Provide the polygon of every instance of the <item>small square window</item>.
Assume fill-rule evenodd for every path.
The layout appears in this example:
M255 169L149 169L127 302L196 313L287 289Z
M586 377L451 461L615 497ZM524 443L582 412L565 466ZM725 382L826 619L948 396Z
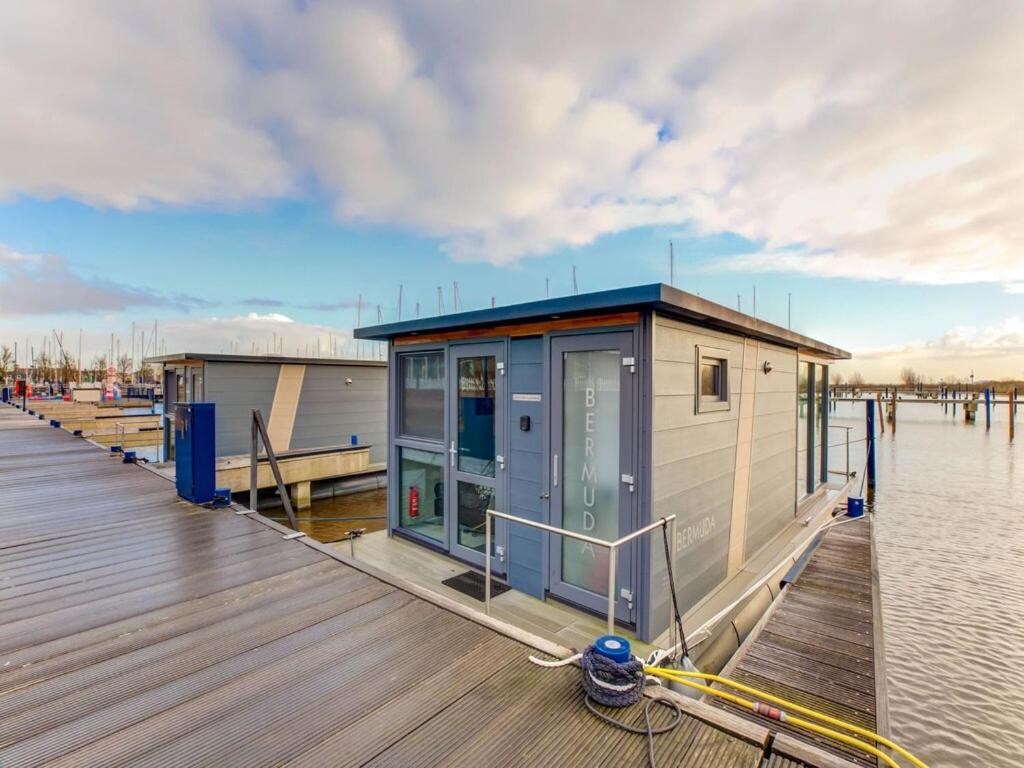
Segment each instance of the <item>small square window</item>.
M729 356L728 351L699 346L696 349L697 372L696 393L695 401L697 413L729 410Z

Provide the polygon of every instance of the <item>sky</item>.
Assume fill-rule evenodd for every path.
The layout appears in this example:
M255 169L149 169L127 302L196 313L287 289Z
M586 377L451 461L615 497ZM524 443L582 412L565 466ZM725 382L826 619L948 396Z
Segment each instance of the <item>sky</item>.
M571 293L574 268L579 292L669 280L669 243L674 244L676 286L750 313L771 321L854 352L839 371L892 380L907 365L932 379L1024 377L1024 6L1019 2L584 2L338 2L259 0L28 3L0 0L0 343L36 350L55 333L87 359L110 349L140 352L143 331L150 355L155 320L162 350L310 353L379 354L350 338L353 326L452 310L478 308Z

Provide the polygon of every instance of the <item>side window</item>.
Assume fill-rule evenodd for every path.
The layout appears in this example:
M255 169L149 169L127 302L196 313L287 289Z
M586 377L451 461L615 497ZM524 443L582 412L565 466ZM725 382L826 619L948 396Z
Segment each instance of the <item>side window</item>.
M729 362L729 353L724 350L697 345L695 354L696 370L695 405L697 413L703 413L730 410Z

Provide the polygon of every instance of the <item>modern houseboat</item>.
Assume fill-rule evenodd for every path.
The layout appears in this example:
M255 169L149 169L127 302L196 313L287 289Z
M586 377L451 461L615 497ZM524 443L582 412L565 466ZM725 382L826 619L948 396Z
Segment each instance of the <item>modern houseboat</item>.
M778 567L814 521L825 517L844 495L843 483L828 483L828 365L850 355L843 350L662 284L653 284L357 329L355 337L389 342L388 413L389 516L387 535L482 569L489 555L492 572L518 592L598 614L607 609L608 549L495 516L491 542L484 542L487 509L609 542L675 514L672 554L678 595L686 612L737 596L760 576ZM616 563L615 620L641 640L653 641L667 631L671 617L662 533L655 531L619 548Z
M249 489L253 410L261 411L273 449L281 460L281 471L297 506L306 507L317 494L332 495L337 478L384 472L386 451L386 363L379 361L185 352L150 358L145 362L160 365L165 394L163 440L166 463L156 469L173 475L175 412L177 404L208 402L215 406L214 453L217 459L217 484L238 494ZM269 464L261 459L258 469L258 488L274 489L275 483Z

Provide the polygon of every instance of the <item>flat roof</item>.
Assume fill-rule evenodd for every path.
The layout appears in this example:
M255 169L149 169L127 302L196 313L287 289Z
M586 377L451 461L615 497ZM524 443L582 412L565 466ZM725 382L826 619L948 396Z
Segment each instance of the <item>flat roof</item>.
M191 352L183 352L144 358L144 363L165 364L170 363L185 364L196 361L205 362L285 364L318 365L335 365L377 367L386 367L386 361L357 359L335 358L292 357L281 355L249 355Z
M847 351L662 283L655 283L517 304L358 328L353 332L356 339L387 340L400 336L447 332L457 330L623 310L650 310L700 325L767 341L831 359L849 359L852 355Z

